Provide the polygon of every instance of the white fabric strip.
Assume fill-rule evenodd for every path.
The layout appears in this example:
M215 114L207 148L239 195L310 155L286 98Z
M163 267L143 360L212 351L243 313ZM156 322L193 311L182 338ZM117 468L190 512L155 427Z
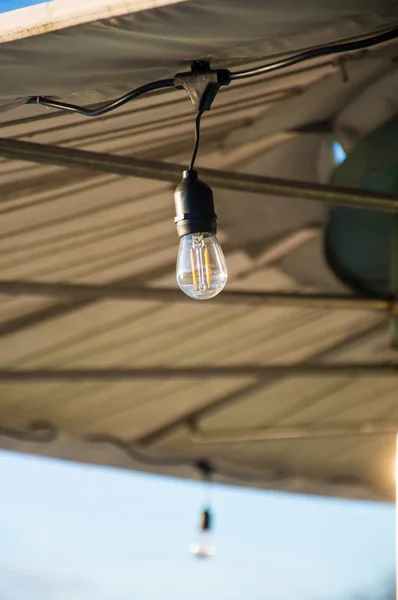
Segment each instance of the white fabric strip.
M26 38L94 21L131 14L156 8L186 2L186 0L53 0L41 4L12 11L1 15L0 24L0 43Z

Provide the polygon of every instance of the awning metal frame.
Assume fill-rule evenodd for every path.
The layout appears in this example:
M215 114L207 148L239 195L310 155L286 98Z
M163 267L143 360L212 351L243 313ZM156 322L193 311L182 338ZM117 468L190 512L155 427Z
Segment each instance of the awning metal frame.
M213 430L206 431L200 428L197 423L193 421L188 423L189 432L191 441L197 444L232 444L265 441L300 439L312 439L320 437L337 437L389 434L396 435L398 430L398 421L371 421L360 423L342 423L320 424L319 423L293 426L287 426L248 428L235 429Z
M32 369L0 369L0 381L21 381L80 381L89 380L102 381L157 380L162 380L170 378L193 379L214 379L227 377L240 379L245 378L254 378L263 379L269 376L321 376L332 377L339 376L348 377L365 376L372 377L389 376L396 377L398 373L398 362L360 363L322 363L314 362L287 364L254 364L227 366L204 365L196 367L141 367L79 368L68 368L62 369L50 367L43 367Z
M20 280L0 280L0 295L38 297L59 299L96 301L103 300L142 300L157 301L165 303L185 303L193 301L176 289L160 287L149 287L123 286L115 284L84 284L59 281L55 283L38 281ZM398 298L368 298L337 294L292 293L281 291L248 291L233 290L224 292L213 300L213 304L234 305L304 307L317 309L348 310L367 310L379 312L385 312L387 316L398 315Z
M185 167L178 164L113 155L10 139L0 138L0 157L57 166L91 170L103 173L109 173L178 183ZM326 204L337 204L345 206L393 212L398 212L398 199L396 195L360 189L337 187L323 184L290 180L232 172L201 168L201 176L208 185L229 190L298 198L316 201Z
M62 369L44 368L32 370L0 369L0 381L44 381L53 380L76 381L91 379L106 381L116 380L180 377L184 378L207 377L252 377L263 379L270 376L299 375L394 375L398 374L398 363L346 364L303 363L290 365L249 365L233 367L215 366L204 366L196 368L160 368ZM93 170L99 172L178 182L183 169L180 165L91 152L8 139L0 139L0 157L9 158L59 166ZM337 187L206 169L201 169L202 175L210 185L227 189L308 199L325 203L393 212L398 213L398 196L371 191ZM335 309L364 309L386 311L391 318L394 340L398 313L396 291L396 262L392 263L392 298L377 299L321 294L296 294L280 292L250 292L232 291L223 293L218 301L227 304L275 304L287 306L304 306ZM2 280L0 284L0 293L8 295L27 295L64 298L79 300L122 299L147 299L168 302L186 301L178 291L161 288L129 288L125 287L66 283L55 283ZM376 423L341 426L290 428L268 428L264 429L206 433L199 430L195 422L190 422L192 440L201 443L221 443L232 439L234 444L238 440L247 441L253 437L264 439L280 439L321 435L343 435L396 432L398 423ZM394 230L393 243L394 252L398 236Z
M258 379L235 391L218 398L193 410L184 413L159 427L154 428L135 441L139 444L145 447L151 447L161 442L180 427L184 427L190 423L200 423L201 420L232 406L238 403L243 402L252 394L265 390L273 385L279 379L276 377L268 377L265 379ZM351 344L356 344L381 330L381 324L377 323L365 329L350 335L348 339L340 340L336 343L322 351L315 356L309 358L307 362L311 362L315 359L325 361L335 356L341 349L345 348Z

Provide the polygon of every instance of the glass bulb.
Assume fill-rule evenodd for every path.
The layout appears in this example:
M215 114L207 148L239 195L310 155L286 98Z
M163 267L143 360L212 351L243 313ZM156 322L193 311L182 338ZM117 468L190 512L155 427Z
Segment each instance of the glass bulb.
M222 291L226 284L228 276L226 262L220 245L215 234L206 232L189 234L181 237L177 262L177 282L181 290L186 294L191 297L199 300L212 298Z
M201 530L196 540L192 542L189 546L189 551L194 555L200 558L207 558L212 556L216 553L216 549L212 539L212 535L210 530Z

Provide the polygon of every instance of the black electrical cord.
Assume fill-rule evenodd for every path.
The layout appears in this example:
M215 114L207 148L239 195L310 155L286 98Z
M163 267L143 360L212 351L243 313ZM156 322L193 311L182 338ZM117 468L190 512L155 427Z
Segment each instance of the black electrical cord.
M79 438L82 442L93 444L108 444L122 451L135 462L150 467L188 467L197 471L202 479L208 479L216 473L225 478L254 483L276 484L281 481L281 472L275 476L251 475L241 472L236 472L217 467L207 460L181 456L158 456L143 451L132 444L110 434L104 433L95 433ZM0 436L24 442L48 444L57 441L60 436L60 431L58 426L51 422L45 421L36 421L29 424L26 429L22 430L6 428L0 428Z
M291 56L269 64L250 69L235 72L231 72L230 77L231 81L243 79L261 75L294 65L312 59L322 57L333 54L337 54L364 49L392 40L398 37L398 27L395 27L379 34L364 38L317 47L295 54Z
M339 54L368 48L398 38L398 26L386 31L370 36L349 41L331 44L310 49L262 66L230 73L224 69L219 71L223 76L225 85L229 81L239 80L262 75L291 66L312 59L334 54ZM106 114L140 96L150 92L162 89L177 87L176 78L170 78L149 83L127 93L120 97L97 108L90 109L40 96L35 96L28 99L27 104L37 104L66 111L80 114L84 116L95 117Z
M0 426L0 437L5 437L21 441L44 443L50 443L57 440L59 436L59 430L57 426L47 421L35 421L30 423L25 430L2 428Z
M159 467L190 467L194 469L200 470L200 465L197 460L181 456L156 456L138 449L130 443L110 434L98 433L83 437L83 440L88 443L105 444L111 445L121 450L130 458L134 461L148 466Z
M132 443L126 442L115 436L103 432L82 437L80 441L93 444L108 444L122 451L135 462L146 466L157 467L188 467L197 471L202 480L210 480L215 473L227 480L234 480L238 483L273 486L279 485L289 479L289 473L282 469L278 471L268 469L266 472L248 473L244 471L233 470L215 465L207 460L181 456L160 456L152 455L137 448ZM25 430L19 430L0 427L0 436L24 442L48 444L57 441L60 436L60 429L55 423L44 421L37 421L29 424ZM322 482L326 484L337 483L361 486L372 492L377 496L381 497L380 491L368 481L353 480L345 481L333 481L327 478Z
M37 104L52 108L60 109L69 112L81 114L81 115L91 117L97 117L112 111L137 98L147 93L163 89L174 87L174 79L165 79L146 84L127 93L120 97L97 108L90 109L67 103L40 96L30 97L26 104Z
M94 444L108 444L122 451L136 462L149 466L159 467L163 466L168 467L190 467L197 470L202 473L206 461L202 461L182 456L158 456L143 452L136 448L132 444L112 435L104 433L94 433L78 439L84 442ZM60 430L58 426L49 421L35 421L27 425L26 429L15 429L0 427L0 437L26 442L47 444L57 441L60 437Z
M200 137L200 126L201 118L203 114L203 111L199 111L196 117L195 122L195 141L192 155L188 171L192 171L194 168L195 162L197 155L199 147Z

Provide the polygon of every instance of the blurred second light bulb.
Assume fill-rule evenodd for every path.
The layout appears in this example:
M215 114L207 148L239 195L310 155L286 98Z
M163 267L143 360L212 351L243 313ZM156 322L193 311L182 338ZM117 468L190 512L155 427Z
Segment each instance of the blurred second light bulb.
M201 512L200 525L197 537L194 541L189 544L189 551L198 558L208 558L214 555L216 551L216 548L214 544L212 532L212 515L210 509L206 509Z

